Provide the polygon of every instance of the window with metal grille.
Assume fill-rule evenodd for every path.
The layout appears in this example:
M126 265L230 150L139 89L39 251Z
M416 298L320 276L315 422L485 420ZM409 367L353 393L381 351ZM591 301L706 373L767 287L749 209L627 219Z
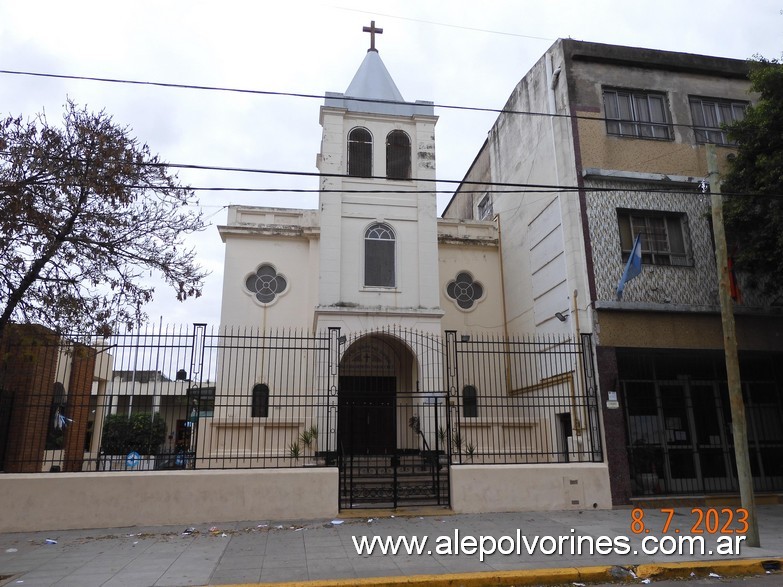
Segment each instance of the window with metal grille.
M365 258L364 285L374 287L396 287L395 272L395 235L389 224L377 223L369 227L365 234Z
M736 101L690 96L690 104L695 138L697 143L709 143L725 145L737 144L729 140L728 133L722 127L744 118L748 103L743 101Z
M386 144L386 168L387 178L392 179L411 179L411 142L409 136L404 131L398 130L394 130L387 135Z
M372 135L366 128L353 128L348 135L348 175L358 177L368 177L372 176Z
M463 418L474 418L478 417L478 409L477 390L473 385L468 385L463 388L462 395Z
M687 228L687 216L683 213L640 210L617 210L623 262L628 260L636 235L642 233L642 264L688 266L692 265L692 259L689 248L689 236Z
M603 95L607 132L612 135L629 136L647 139L671 140L673 137L665 94L633 90L605 89Z
M477 220L487 220L492 218L493 214L493 206L491 198L489 194L485 194L479 202L477 208Z
M269 400L270 392L269 387L265 384L255 384L252 390L252 400L251 417L268 417L269 407Z

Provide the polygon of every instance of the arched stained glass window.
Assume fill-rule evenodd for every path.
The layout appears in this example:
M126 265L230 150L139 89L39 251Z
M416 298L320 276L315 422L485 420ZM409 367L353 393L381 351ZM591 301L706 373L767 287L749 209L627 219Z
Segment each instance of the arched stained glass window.
M411 179L411 142L409 136L403 130L394 130L387 135L386 144L386 174L388 179Z
M350 131L348 137L348 175L358 177L372 177L372 135L366 128L357 127Z
M396 287L395 270L395 248L396 242L394 232L388 224L377 223L370 226L365 233L365 261L364 286L391 287Z

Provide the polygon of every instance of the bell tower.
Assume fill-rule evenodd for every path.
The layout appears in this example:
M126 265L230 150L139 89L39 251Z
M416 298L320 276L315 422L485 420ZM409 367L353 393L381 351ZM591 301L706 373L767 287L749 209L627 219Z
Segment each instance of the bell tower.
M442 313L439 307L435 174L435 125L437 120L432 102L405 101L385 66L376 47L376 35L384 32L373 22L362 30L370 34L370 47L345 93L328 92L320 113L322 140L317 166L322 175L320 182L320 278L315 320L317 328L339 326L353 329L396 325L439 332Z

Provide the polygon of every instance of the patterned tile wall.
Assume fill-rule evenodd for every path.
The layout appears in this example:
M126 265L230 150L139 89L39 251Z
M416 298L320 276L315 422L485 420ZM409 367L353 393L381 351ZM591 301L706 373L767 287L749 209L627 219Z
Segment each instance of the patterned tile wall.
M718 305L718 284L711 229L709 225L710 205L709 197L694 191L693 195L680 193L661 193L661 184L647 184L601 180L587 180L584 186L610 189L606 192L592 192L587 195L589 231L592 244L597 300L610 301L616 300L616 288L624 269L622 257L617 215L617 208L680 212L686 213L687 222L687 243L693 258L692 266L666 266L643 264L641 274L626 285L622 301L681 304L699 306ZM628 188L652 191L628 192Z

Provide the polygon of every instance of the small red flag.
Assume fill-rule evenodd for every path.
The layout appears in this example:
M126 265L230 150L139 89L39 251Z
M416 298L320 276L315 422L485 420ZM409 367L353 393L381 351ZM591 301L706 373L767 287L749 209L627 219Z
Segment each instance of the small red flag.
M728 270L730 294L732 299L739 304L743 304L742 295L739 286L734 267L733 257L729 257L727 260L727 266Z

